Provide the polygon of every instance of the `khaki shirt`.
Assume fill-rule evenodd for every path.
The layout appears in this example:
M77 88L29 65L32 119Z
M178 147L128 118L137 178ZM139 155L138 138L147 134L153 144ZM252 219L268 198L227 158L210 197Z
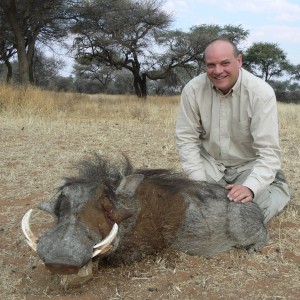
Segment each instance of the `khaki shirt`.
M208 78L206 74L202 74L189 82L183 89L180 108L176 126L176 142L183 169L191 179L209 181L211 177L215 181L219 181L223 176L226 168L236 168L238 172L248 169L253 170L243 184L252 190L254 194L273 182L276 173L280 168L280 150L278 132L278 123L276 97L272 88L264 81L241 68L238 80L230 92L226 95L216 89Z

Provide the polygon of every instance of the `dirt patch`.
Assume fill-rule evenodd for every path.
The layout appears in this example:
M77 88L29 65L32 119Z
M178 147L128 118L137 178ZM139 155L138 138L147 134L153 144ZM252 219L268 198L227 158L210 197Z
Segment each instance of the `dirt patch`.
M36 207L40 202L48 200L56 194L55 190L63 176L71 174L71 165L93 151L120 156L122 151L130 157L135 167L170 168L180 169L173 136L175 115L173 119L168 124L165 120L156 122L144 115L142 120L134 117L130 122L126 119L106 120L102 118L90 120L46 121L38 118L9 120L2 116L0 144L0 167L1 171L0 184L0 232L1 236L0 255L1 274L0 279L0 289L1 299L169 299L300 299L300 223L299 212L300 208L299 185L299 135L286 135L282 143L284 154L284 169L293 191L293 198L290 205L284 212L269 223L270 238L268 243L260 252L249 257L243 249L235 249L212 258L194 257L185 254L165 251L154 256L147 257L142 261L128 266L112 267L101 263L94 271L94 278L79 288L65 289L59 283L61 278L52 275L44 268L42 263L25 242L20 229L21 218L28 209ZM35 216L36 223L32 228L38 232L43 230L53 222L41 213ZM163 119L164 111L160 113Z

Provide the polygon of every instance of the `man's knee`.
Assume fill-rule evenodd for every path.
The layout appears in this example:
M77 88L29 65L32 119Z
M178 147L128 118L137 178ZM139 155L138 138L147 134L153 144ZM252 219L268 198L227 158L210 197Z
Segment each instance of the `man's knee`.
M290 195L289 188L287 183L283 181L274 179L275 180L271 185L264 189L258 192L253 201L258 204L258 205L262 210L264 214L265 218L265 224L272 218L283 210L290 200Z

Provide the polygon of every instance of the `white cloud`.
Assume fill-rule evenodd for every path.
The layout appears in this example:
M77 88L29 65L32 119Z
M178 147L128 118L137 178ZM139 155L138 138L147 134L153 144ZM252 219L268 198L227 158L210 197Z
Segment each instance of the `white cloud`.
M256 40L266 41L273 40L277 40L278 42L282 42L299 43L300 39L300 26L277 25L276 25L264 25L262 26L254 27L250 30L251 32L251 37L255 39Z
M171 8L178 13L187 13L188 9L192 15L194 9L196 5L199 7L199 11L203 10L205 11L206 7L213 6L217 7L220 10L224 10L230 12L247 12L257 14L261 14L265 16L272 16L273 19L291 22L300 21L300 2L294 2L291 0L252 0L248 1L234 0L223 0L220 5L220 0L188 0L184 1L178 0L167 0L165 7L167 8Z
M255 42L267 42L279 44L277 45L286 52L288 58L292 63L296 64L300 64L299 56L299 52L298 50L300 46L299 42L300 40L300 26L296 27L289 26L270 25L266 25L262 26L259 26L251 29L251 33L248 39L245 44L246 49Z
M249 1L231 0L222 0L222 8L228 11L244 11L248 12L270 14L275 13L277 19L282 17L286 20L287 15L293 20L300 20L300 3L295 3L290 0L253 0ZM210 0L208 5L218 5L221 9L219 0ZM200 0L195 1L204 4L208 1Z
M281 48L287 51L288 54L292 56L294 61L299 62L300 34L300 0L221 0L186 0L167 0L165 6L168 10L168 12L173 11L174 13L175 26L184 28L187 30L194 25L207 24L213 24L224 25L228 24L237 25L242 24L243 28L250 31L249 39L243 47L249 46L253 41L257 41L278 43Z
M189 6L188 1L176 0L167 0L164 5L163 7L166 12L170 13L175 15L175 17L178 17L179 14L184 13L189 13Z

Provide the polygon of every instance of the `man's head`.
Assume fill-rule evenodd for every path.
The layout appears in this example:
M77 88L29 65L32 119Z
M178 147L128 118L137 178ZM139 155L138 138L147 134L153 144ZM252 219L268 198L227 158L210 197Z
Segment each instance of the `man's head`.
M224 39L217 39L212 42L206 47L205 52L205 61L207 74L214 86L220 90L225 94L229 92L236 82L238 78L239 74L239 70L242 65L242 57L237 48L230 40Z

